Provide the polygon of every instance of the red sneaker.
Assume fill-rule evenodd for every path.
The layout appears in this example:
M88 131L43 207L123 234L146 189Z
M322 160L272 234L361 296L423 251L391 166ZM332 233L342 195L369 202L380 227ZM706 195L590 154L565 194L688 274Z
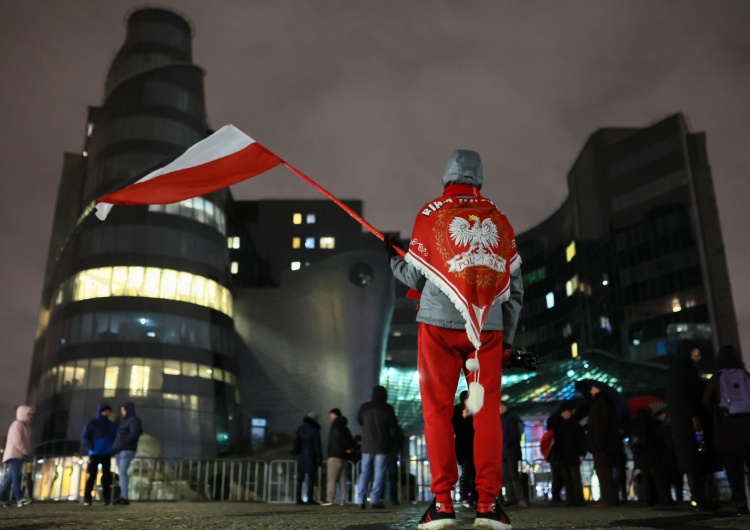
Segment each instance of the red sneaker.
M473 528L478 529L511 530L512 526L510 520L501 507L499 502L495 501L494 503L479 503L477 507L477 512Z
M437 503L434 499L422 517L418 526L418 530L427 530L447 528L457 526L454 508L452 503Z

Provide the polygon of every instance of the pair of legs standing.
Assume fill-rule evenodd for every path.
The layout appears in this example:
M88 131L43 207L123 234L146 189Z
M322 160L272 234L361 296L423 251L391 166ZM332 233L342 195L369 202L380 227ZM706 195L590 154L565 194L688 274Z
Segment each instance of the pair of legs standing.
M419 379L425 425L425 436L432 477L432 490L438 503L452 503L451 491L458 478L452 419L455 395L466 358L475 351L464 329L456 330L438 327L420 323L418 341L418 363ZM482 332L482 346L479 353L480 371L480 383L485 389L483 408L474 417L474 464L476 471L476 487L480 503L494 503L499 493L501 484L502 434L499 409L503 335L501 331Z
M385 477L387 472L388 458L388 454L373 454L363 453L361 464L361 473L358 488L358 503L364 507L367 497L367 488L374 471L374 475L372 489L370 493L370 500L372 505L381 505L383 496Z
M566 493L566 505L571 506L583 506L584 504L582 483L580 471L580 464L572 464L560 463L560 472L562 476L562 481L564 485Z
M503 460L502 465L502 477L506 492L506 499L508 504L517 504L524 508L528 506L524 493L519 472L519 461L515 460Z
M111 485L112 481L111 464L111 455L90 455L87 467L87 477L84 494L84 504L91 505L99 466L102 468L102 479L101 479L103 499L105 505L110 503L111 499Z
M120 490L120 499L128 502L129 496L129 485L128 470L132 461L135 456L135 451L129 450L123 450L116 454L116 462L118 471Z
M347 495L346 488L346 482L347 460L335 457L329 457L327 461L327 487L326 502L331 504L335 501L336 485L338 482L340 493L340 504L345 504Z
M1 485L0 486L0 502L4 502L5 497L8 489L11 484L15 502L20 506L27 503L23 501L29 500L23 496L21 485L23 476L23 468L24 460L17 458L13 458L6 461L8 468Z

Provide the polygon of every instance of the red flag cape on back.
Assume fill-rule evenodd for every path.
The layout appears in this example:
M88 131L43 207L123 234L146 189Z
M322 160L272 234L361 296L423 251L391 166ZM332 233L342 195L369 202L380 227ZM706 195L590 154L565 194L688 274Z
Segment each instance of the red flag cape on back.
M416 221L406 260L419 270L451 300L465 319L467 335L477 350L481 347L481 331L492 303L502 303L510 297L510 273L520 266L521 260L517 253L513 229L505 216L487 199L481 196L475 187L460 184L448 186L442 196L424 206Z
M98 199L96 209L98 218L104 220L113 205L169 204L210 193L255 176L281 164L282 160L257 142L232 125L226 125L208 137L189 148L179 157L167 165L150 173L135 183Z

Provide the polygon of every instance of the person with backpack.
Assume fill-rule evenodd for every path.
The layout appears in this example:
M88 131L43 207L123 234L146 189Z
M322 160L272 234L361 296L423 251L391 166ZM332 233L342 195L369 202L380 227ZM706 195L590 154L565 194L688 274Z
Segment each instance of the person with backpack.
M744 465L750 466L750 374L746 371L739 351L730 346L724 346L718 352L715 361L716 372L707 384L704 395L704 405L713 411L713 436L711 441L718 452L724 466L732 494L732 500L735 504L737 516L748 514L748 507L744 481Z

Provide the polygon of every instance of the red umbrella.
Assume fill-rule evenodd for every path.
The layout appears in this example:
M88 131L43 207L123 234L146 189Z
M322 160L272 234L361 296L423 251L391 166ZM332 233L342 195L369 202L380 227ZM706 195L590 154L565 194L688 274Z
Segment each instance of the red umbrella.
M636 419L638 410L645 410L652 414L652 410L649 405L652 403L665 403L665 399L655 396L637 396L628 400L627 403L631 411L631 418Z

